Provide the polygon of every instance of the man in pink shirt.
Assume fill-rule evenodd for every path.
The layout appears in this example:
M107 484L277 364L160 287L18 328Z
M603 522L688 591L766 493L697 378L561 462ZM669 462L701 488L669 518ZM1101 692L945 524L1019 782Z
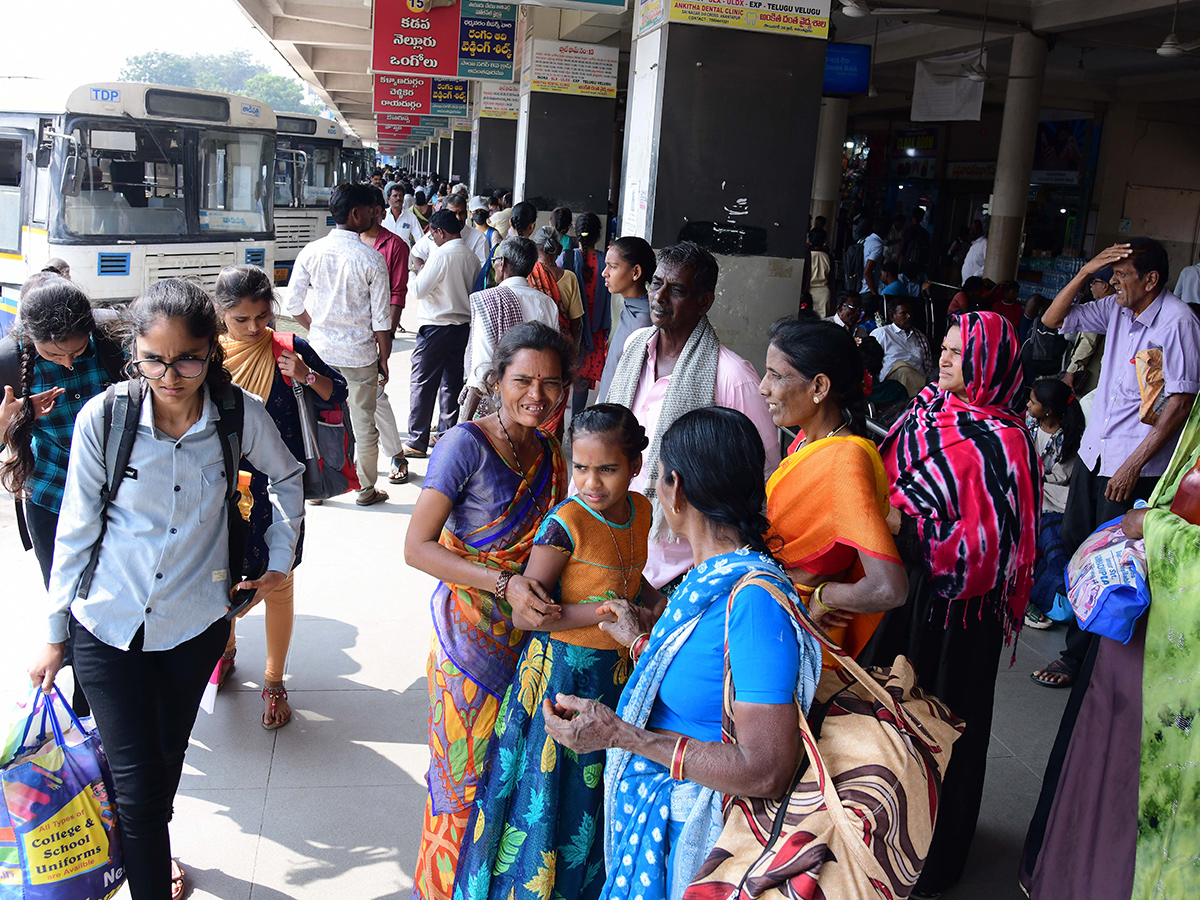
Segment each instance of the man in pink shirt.
M375 188L375 207L372 227L360 235L362 242L380 253L384 258L389 275L391 324L393 335L398 327L406 299L408 285L409 249L405 241L382 225L386 210L382 192ZM391 459L389 470L389 482L396 484L406 483L408 479L408 464L404 456L395 416L383 385L378 392L375 420L380 439L380 447Z
M689 542L672 535L666 527L654 492L659 470L658 452L663 433L675 420L692 409L718 405L738 410L750 418L763 440L766 453L765 480L778 465L781 457L778 433L758 388L760 378L753 365L720 344L706 314L713 305L719 269L713 256L697 244L687 241L662 249L649 290L651 326L634 332L626 343L605 400L630 407L651 439L642 470L630 488L643 493L654 502L655 514L644 577L656 588L672 588L695 562Z

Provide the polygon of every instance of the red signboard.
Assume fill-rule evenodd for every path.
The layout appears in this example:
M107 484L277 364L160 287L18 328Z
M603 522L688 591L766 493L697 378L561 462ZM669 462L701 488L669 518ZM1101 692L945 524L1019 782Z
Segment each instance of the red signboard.
M512 81L517 6L505 0L374 0L372 72L421 74L506 81Z
M411 75L374 74L374 112L392 114L466 116L468 103L468 82L431 77Z

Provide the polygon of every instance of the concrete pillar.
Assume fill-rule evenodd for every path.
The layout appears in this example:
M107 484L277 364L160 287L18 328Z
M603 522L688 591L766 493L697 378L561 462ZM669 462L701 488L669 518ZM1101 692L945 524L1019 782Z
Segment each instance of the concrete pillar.
M517 123L513 185L513 202L530 201L543 215L540 219L548 220L548 212L559 206L568 206L574 213L591 212L606 222L617 99L535 91L523 86ZM559 40L560 10L528 6L528 14L532 20L532 36L536 39Z
M449 181L450 171L452 167L452 131L449 136L442 137L438 140L439 150L439 165L438 172L441 180L445 181Z
M453 128L451 175L456 182L468 183L470 176L470 156L472 131L469 127L465 127L460 125Z
M473 195L487 196L497 190L510 191L513 185L517 131L517 120L477 116L473 124L472 139L471 190Z
M805 227L797 227L794 211L810 209L826 42L810 38L669 22L635 39L631 53L621 200L618 209L621 234L644 237L656 250L685 238L704 244L717 256L720 267L716 304L710 316L722 342L762 370L769 322L798 311L807 252Z
M1098 252L1126 236L1119 235L1119 225L1123 213L1126 189L1130 181L1131 160L1138 135L1136 127L1138 102L1126 100L1112 103L1104 115L1095 191L1097 212L1096 234L1093 252Z
M1016 278L1035 150L1042 89L1048 47L1042 38L1030 33L1019 33L1013 36L1009 73L1003 114L996 174L991 205L985 276L998 283Z
M840 200L845 140L849 100L842 98L822 97L821 102L816 145L816 159L814 167L810 212L814 219L818 216L825 216L828 222L827 228L832 238Z

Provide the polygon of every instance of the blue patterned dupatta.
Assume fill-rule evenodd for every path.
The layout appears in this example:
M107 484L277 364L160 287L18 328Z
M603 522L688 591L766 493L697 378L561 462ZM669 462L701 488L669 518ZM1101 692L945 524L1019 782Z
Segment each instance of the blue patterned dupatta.
M717 841L724 823L722 793L690 782L674 781L665 767L624 750L609 749L605 771L605 857L608 875L601 896L607 900L678 900ZM628 682L617 711L623 721L645 729L667 669L698 623L714 602L724 603L739 580L753 572L770 577L798 603L794 588L779 565L767 555L746 548L711 558L692 569L674 592ZM793 622L799 644L812 650L802 654L796 696L805 709L811 704L820 677L821 657L818 646L797 621ZM668 847L669 822L686 818L673 847Z

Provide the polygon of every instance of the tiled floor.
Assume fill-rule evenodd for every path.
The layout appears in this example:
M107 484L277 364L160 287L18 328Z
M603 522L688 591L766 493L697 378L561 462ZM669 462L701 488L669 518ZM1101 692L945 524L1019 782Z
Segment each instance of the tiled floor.
M346 498L309 511L305 561L297 573L296 628L287 670L295 721L278 732L266 732L258 724L264 644L261 610L250 615L239 627L238 665L212 716L199 713L172 824L173 849L191 875L192 897L243 900L402 898L410 892L425 796L423 778L427 762L425 666L430 632L428 603L434 580L403 565L402 541L426 462L415 460L409 486L386 486L393 499L383 506L360 511ZM1067 692L1037 688L1027 674L1058 651L1062 632L1027 632L1019 640L1016 666L1001 665L982 816L964 881L947 897L951 900L1018 900L1015 868ZM21 552L10 504L0 502L0 570L5 585L0 603L5 651L0 657L0 713L24 694L24 668L44 633L44 594L34 557ZM400 415L407 409L407 371L412 335L398 341L389 392Z

